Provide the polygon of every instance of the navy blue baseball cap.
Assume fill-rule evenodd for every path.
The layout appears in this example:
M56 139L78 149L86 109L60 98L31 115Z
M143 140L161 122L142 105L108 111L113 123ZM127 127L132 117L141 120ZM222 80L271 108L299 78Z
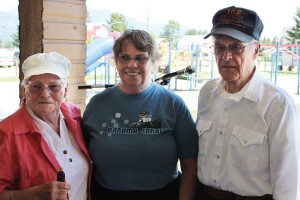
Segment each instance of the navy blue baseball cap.
M212 21L213 27L210 33L203 38L205 39L212 35L218 35L220 34L229 36L241 41L245 42L249 42L254 39L259 41L262 32L264 27L262 22L260 18L257 13L251 10L238 7L232 6L220 10L215 14Z

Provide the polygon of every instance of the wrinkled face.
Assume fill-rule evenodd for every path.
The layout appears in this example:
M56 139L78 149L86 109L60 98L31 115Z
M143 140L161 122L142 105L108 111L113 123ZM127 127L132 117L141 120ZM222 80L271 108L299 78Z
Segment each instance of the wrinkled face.
M215 57L218 67L219 73L224 81L229 82L235 82L235 85L244 84L250 80L252 75L253 70L255 66L255 60L258 54L259 48L259 44L249 43L245 43L237 40L233 38L227 36L223 36L219 35L220 36L215 36L214 44L215 52Z
M35 75L30 77L27 82L24 86L24 93L23 95L26 100L26 102L32 110L39 118L43 119L43 116L58 112L59 112L61 104L66 94L67 89L63 85L62 81L58 76L51 74L43 74L39 75Z
M117 69L120 77L122 81L120 85L121 90L126 93L139 93L143 91L149 87L151 83L151 79L152 67L148 52L144 52L136 49L132 43L128 43L125 48L123 52L118 55L116 61Z

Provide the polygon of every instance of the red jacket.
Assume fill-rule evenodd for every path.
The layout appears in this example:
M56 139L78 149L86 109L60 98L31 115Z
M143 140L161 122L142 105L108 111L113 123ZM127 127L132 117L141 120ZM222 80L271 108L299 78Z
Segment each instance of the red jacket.
M60 168L59 164L44 138L42 136L40 131L36 126L32 118L25 108L25 104L23 101L20 108L14 113L2 121L0 123L0 193L5 190L20 190L39 185L56 180ZM89 162L89 166L88 191L90 190L91 168L92 170L91 162L84 140L80 124L81 116L79 108L69 103L66 103L61 106L61 110L65 118L67 124L73 134L75 139ZM88 193L88 199L90 199L90 194Z

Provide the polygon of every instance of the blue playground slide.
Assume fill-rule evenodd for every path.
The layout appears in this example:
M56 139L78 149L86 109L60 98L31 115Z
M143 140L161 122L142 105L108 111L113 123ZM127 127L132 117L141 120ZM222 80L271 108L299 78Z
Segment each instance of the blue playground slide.
M94 41L87 45L87 49L86 66L87 66L86 70L86 74L88 74L96 69L96 68L101 66L101 62L100 64L98 61L101 57L106 55L112 53L112 48L115 40L114 37L105 37L107 38L102 38L94 40Z

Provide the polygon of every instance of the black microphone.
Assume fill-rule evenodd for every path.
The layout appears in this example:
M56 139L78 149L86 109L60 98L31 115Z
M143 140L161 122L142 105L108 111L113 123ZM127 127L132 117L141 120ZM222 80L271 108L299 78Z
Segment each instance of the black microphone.
M63 170L64 169L60 169L60 170L57 175L57 181L62 182L66 181L65 180L65 174Z
M103 85L97 84L95 85L84 85L78 86L78 89L85 89L100 88L107 88L112 87L116 84L105 84Z
M184 69L171 73L165 75L161 77L156 79L155 81L164 80L168 80L172 78L173 77L174 77L185 74L191 74L195 72L194 69L191 68L191 66L189 66Z

